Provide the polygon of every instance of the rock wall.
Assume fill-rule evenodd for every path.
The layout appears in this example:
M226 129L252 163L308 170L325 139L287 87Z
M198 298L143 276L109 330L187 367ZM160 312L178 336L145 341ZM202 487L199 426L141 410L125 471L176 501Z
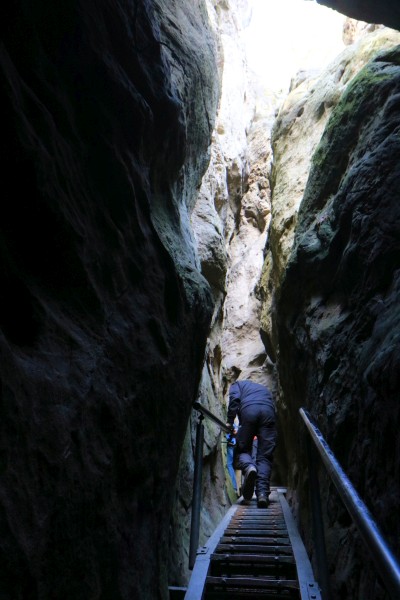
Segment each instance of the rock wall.
M227 392L234 373L252 374L261 381L273 383L273 373L260 337L259 326L260 300L254 295L263 264L263 249L267 235L270 213L269 173L271 160L270 133L277 104L273 94L264 91L263 97L258 94L257 85L247 67L241 34L249 19L249 4L242 0L214 2L214 21L220 43L219 63L222 73L221 96L215 129L212 138L210 165L203 179L191 220L196 240L203 274L210 284L214 301L214 311L205 356L205 360L198 400L225 422ZM203 460L203 480L200 545L204 544L236 497L230 484L225 466L226 447L220 429L205 419L206 433ZM187 434L176 492L176 502L171 528L171 550L170 565L171 581L181 586L189 580L188 557L192 495L193 462L197 416L193 413Z
M323 73L319 74L302 71L293 77L289 94L282 104L274 124L272 136L273 156L273 166L271 175L272 191L272 217L261 280L257 292L262 301L261 320L262 338L268 353L274 362L279 359L279 342L276 328L277 318L277 298L292 250L298 219L298 211L302 201L308 178L313 154L320 140L332 111L340 100L348 85L364 65L382 48L395 46L400 40L398 32L385 28L369 32L366 27L363 33L337 57ZM292 436L281 430L280 441L276 456L279 469L285 473L289 468L287 447ZM283 426L287 409L285 394L280 390L277 399ZM348 36L348 26L343 34Z
M381 0L377 2L374 0L317 0L318 3L324 5L356 19L366 21L369 23L374 23L383 24L398 30L400 29L400 7L397 0Z
M298 413L299 406L306 406L314 416L341 464L377 521L393 550L399 553L399 447L395 432L399 422L398 398L400 382L398 377L400 300L398 274L400 239L398 225L399 147L398 143L399 51L400 34L382 28L362 38L342 54L321 78L293 84L293 90L280 111L274 131L274 168L272 180L272 218L269 253L266 259L260 293L265 299L262 321L266 346L274 352L279 378L279 414L285 442L279 446L279 462L288 474L288 486L295 490L292 503L307 540L311 533L308 493L308 479L303 430ZM374 567L332 485L322 476L322 493L333 598L373 600L386 597ZM305 131L313 132L306 140Z
M321 91L298 76L275 128L275 165L271 181L269 132L275 109L274 98L256 102L237 34L249 14L246 0L152 0L35 2L20 0L0 9L2 219L0 223L2 282L0 289L0 595L10 600L32 598L70 600L166 598L168 577L184 581L190 513L194 418L187 430L193 398L198 397L222 418L231 372L250 373L273 386L276 368L280 378L280 409L287 445L281 443L281 468L296 491L292 502L308 533L307 480L296 417L299 404L308 402L342 463L394 545L398 539L398 444L391 454L398 421L398 229L397 198L399 53L395 49L376 59L354 80L356 74L378 48L374 41L358 64L348 53ZM379 599L383 595L371 569L363 569L353 554L360 544L333 493L324 483L331 564L337 597ZM234 497L226 486L220 430L208 423L206 433L201 544ZM358 17L397 26L399 9L391 2L358 4L343 1ZM308 157L285 154L301 144L302 130L295 130L308 114L315 134L307 146ZM270 218L270 184L273 190L271 235L262 285L257 285ZM284 178L283 169L297 160L301 165L293 178ZM226 88L214 131L221 76ZM325 127L308 182L309 160ZM213 135L212 163L202 183ZM263 299L262 345L258 317ZM288 216L279 203L290 197ZM387 48L396 41L389 33Z
M3 198L0 231L2 278L0 296L1 401L0 406L0 596L8 599L45 598L65 600L167 598L167 543L174 484L192 401L196 397L212 310L211 290L200 272L188 217L207 162L219 91L216 41L202 0L145 1L75 0L33 3L19 0L0 9L2 43L0 51L2 103L1 172Z

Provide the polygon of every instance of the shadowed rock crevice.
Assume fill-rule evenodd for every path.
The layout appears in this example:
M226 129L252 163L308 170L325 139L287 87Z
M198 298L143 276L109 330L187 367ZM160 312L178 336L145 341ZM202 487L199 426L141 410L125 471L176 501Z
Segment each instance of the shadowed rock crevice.
M164 2L63 2L56 6L44 1L34 6L22 0L11 7L13 18L1 18L3 44L0 51L2 102L1 164L3 188L0 233L2 277L1 298L0 513L1 594L10 598L47 597L63 599L167 597L167 542L174 483L192 401L196 397L212 305L208 286L198 270L188 213L207 162L209 139L218 99L215 41L203 3Z
M391 547L398 551L398 524L394 516L398 511L399 490L397 474L398 446L394 441L399 416L397 403L398 387L399 276L398 269L400 254L398 223L399 153L398 134L400 70L397 49L381 54L366 66L354 80L333 112L314 157L299 215L294 246L279 294L277 310L277 327L279 339L279 377L289 414L294 415L302 404L312 410L345 471L381 527ZM337 521L336 494L324 483L323 492L327 500L326 512L327 532L335 597L350 597L362 589L363 598L381 598L383 593L373 567L366 571L362 562L368 560L363 549L359 556L352 554L357 537L344 546L341 541L342 524ZM292 472L299 490L307 483L300 458L299 467L300 477ZM339 591L345 562L353 571L353 575ZM294 438L287 449L289 453L297 452ZM290 426L283 412L285 433ZM309 523L303 507L303 523ZM386 442L392 440L391 449Z

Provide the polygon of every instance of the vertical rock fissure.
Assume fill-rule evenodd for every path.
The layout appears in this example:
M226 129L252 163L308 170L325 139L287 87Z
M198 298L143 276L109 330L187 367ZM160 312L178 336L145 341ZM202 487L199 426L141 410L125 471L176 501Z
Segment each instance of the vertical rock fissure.
M220 106L212 141L210 166L205 176L192 217L202 272L211 285L215 305L199 399L223 419L228 385L236 375L252 378L270 386L276 395L279 420L279 441L274 470L275 481L290 485L292 506L311 550L306 467L300 433L299 407L304 404L319 414L340 458L347 466L348 456L365 455L365 444L374 446L372 416L361 416L371 399L366 402L356 399L355 386L365 380L361 367L347 373L353 360L366 360L349 344L347 332L342 343L340 330L357 331L366 347L373 348L374 317L355 300L357 308L350 308L348 294L355 296L354 286L369 285L351 270L371 270L356 249L360 236L351 244L348 239L374 211L355 207L377 188L378 174L367 170L375 153L370 147L368 159L359 145L378 140L376 130L383 126L390 138L393 125L384 125L381 113L394 106L397 55L394 49L400 41L399 33L380 26L346 20L343 36L347 47L324 71L294 74L288 95L279 105L273 94L260 100L249 72L242 76L243 54L237 39L239 21L234 2L219 23L224 57ZM326 482L323 488L325 517L334 597L353 598L359 588L366 598L379 598L383 591L372 569L362 570L363 550L357 559L354 549L359 543L348 530L347 516ZM234 497L224 474L224 448L219 430L209 425L204 456L205 471L202 542L206 540ZM394 464L391 458L380 483L387 481L391 495L379 514L389 534L395 502ZM371 254L383 252L390 264L381 273L378 288L395 286L394 270L396 249L390 250L365 250L365 260L372 264ZM384 102L371 126L367 118L372 95L377 94ZM373 471L372 462L363 475L358 472L354 479L365 493ZM388 290L376 302L386 302L390 314L396 301ZM379 179L383 188L393 162ZM349 210L342 209L346 196L353 199ZM353 433L360 426L368 442ZM188 497L181 517L191 511ZM345 183L353 177L357 183L350 189ZM193 441L193 422L186 439ZM389 50L386 58L376 58L378 53ZM391 408L393 394L385 391ZM351 174L358 164L361 176ZM344 550L340 540L346 539L348 546ZM351 87L360 72L358 86ZM235 102L243 107L239 116ZM234 64L235 77L228 77ZM384 355L391 351L383 345ZM387 238L393 245L393 233ZM352 141L345 148L345 138Z

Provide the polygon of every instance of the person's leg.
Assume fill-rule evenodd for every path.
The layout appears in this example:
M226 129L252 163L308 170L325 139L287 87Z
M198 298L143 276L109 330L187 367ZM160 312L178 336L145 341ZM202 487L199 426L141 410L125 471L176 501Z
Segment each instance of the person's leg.
M227 469L229 473L232 483L235 492L237 492L237 487L235 470L233 466L233 456L234 446L231 446L227 445Z
M270 490L270 479L273 459L273 455L276 445L277 434L275 424L275 413L273 407L260 405L259 410L258 431L257 429L258 444L256 466L257 464L257 496L264 495L268 497Z
M252 448L252 458L255 465L256 463L257 458L258 442L256 435L253 439ZM258 495L257 490L257 486L255 486L255 490L256 496Z
M235 468L241 469L244 474L250 465L255 467L256 463L252 456L253 439L257 428L257 413L250 407L246 407L241 414L241 423L236 438L235 463Z
M253 495L257 471L255 465L255 461L252 457L252 452L253 440L257 423L257 418L256 411L252 410L252 407L246 407L241 413L241 424L236 439L236 467L242 470L243 477L242 490L243 499L247 501L251 499Z

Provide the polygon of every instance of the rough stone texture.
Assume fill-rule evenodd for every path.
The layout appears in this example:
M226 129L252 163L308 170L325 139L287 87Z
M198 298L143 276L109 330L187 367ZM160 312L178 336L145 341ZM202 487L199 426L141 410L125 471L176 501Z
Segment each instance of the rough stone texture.
M258 293L263 301L261 320L263 339L270 357L275 361L278 343L274 329L274 321L271 317L275 310L275 291L279 288L293 244L297 221L297 214L308 178L312 155L320 139L330 115L350 82L360 70L381 48L394 46L400 42L400 33L386 28L370 33L366 30L356 43L346 48L322 74L301 71L292 80L290 93L281 106L273 128L272 141L273 150L272 189L272 219L269 232L267 252Z
M202 272L210 284L215 304L212 322L206 350L199 400L224 421L228 387L234 372L252 373L264 382L273 382L272 374L259 333L260 302L253 293L261 271L270 213L270 196L268 175L271 161L270 132L276 108L276 100L272 93L264 92L262 98L256 91L257 84L247 69L240 33L248 18L248 3L241 0L215 2L214 18L210 15L220 41L219 63L222 77L222 91L216 125L212 138L210 165L203 179L198 198L191 219L197 243ZM205 420L206 432L203 466L203 483L200 544L204 544L235 497L225 467L225 451L224 438L216 427ZM188 581L189 573L187 569L191 510L193 461L196 416L194 414L187 436L181 462L171 534L171 551L170 570L172 583L181 585Z
M0 430L0 596L6 600L32 598L68 600L167 598L167 559L168 527L175 479L192 400L196 397L212 305L209 287L199 271L188 216L205 168L218 97L215 43L202 0L145 1L72 0L56 2L19 0L0 9L2 42L0 53L2 102L1 169L2 188L0 325L1 379Z
M354 19L347 18L343 25L343 33L342 38L345 45L350 45L357 41L358 38L368 32L371 32L384 27L383 25L372 24L361 21L358 21Z
M224 371L222 349L224 302L227 291L226 281L230 262L229 242L238 223L246 173L247 132L254 116L255 99L250 86L240 34L242 28L248 19L248 2L242 0L218 1L209 8L210 19L214 29L218 32L219 48L218 63L221 75L221 96L216 124L212 139L210 165L203 179L191 220L195 236L203 274L211 286L214 302L214 312L208 339L198 400L225 422L224 397ZM224 437L220 430L206 419L204 423L206 431L203 459L203 481L200 544L205 543L228 508L236 497L229 482L226 478ZM192 494L193 464L197 415L193 414L188 430L179 473L171 532L170 574L172 583L182 585L189 580L188 557Z
M288 460L289 486L297 490L295 501L307 536L310 529L306 495L308 484L302 434L297 412L301 405L308 406L345 471L377 521L393 550L399 554L400 445L398 434L399 423L400 359L400 221L399 202L400 47L380 53L352 81L333 112L312 161L312 167L299 213L295 242L278 297L276 315L276 328L279 347L279 379L287 410L281 411L286 437L286 449ZM327 538L334 599L377 600L386 597L369 557L333 488L322 478L323 507L327 526Z
M255 297L254 289L258 280L262 262L262 251L267 235L270 211L270 192L269 175L271 162L270 133L276 110L276 98L272 92L257 90L257 83L247 68L239 33L248 16L246 2L229 2L229 12L226 16L227 22L220 35L223 51L222 95L212 144L210 166L204 178L192 219L204 276L210 281L216 303L211 337L215 339L222 353L222 368L218 365L219 373L215 372L219 387L232 368L242 372L255 360L260 367L265 359L265 351L259 335L259 300Z
M365 21L371 23L383 24L398 30L400 29L400 7L397 0L317 0L318 3L324 5L356 19Z
M269 175L272 156L270 145L271 120L270 115L260 113L253 122L247 140L247 162L249 172L241 186L243 190L238 208L236 224L229 239L229 267L226 285L226 296L224 304L224 313L222 343L223 363L227 386L231 381L232 375L247 378L251 376L254 380L273 386L270 369L270 363L260 336L260 317L261 303L255 292L261 273L263 261L263 250L267 238L271 212Z

